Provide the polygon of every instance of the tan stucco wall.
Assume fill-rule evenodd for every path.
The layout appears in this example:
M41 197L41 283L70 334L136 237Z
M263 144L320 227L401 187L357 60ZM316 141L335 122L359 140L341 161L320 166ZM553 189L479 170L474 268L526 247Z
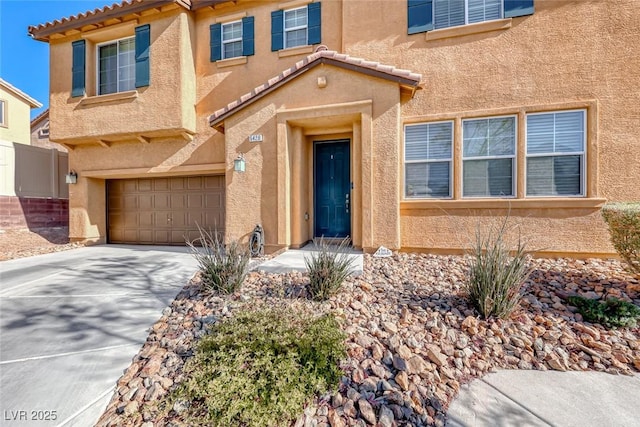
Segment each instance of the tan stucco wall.
M424 90L418 92L415 98L402 106L402 122L428 121L437 117L486 116L505 109L513 112L552 108L561 110L563 104L585 101L597 105L596 123L589 123L589 132L596 145L588 147L589 164L590 197L612 200L640 200L640 117L637 113L640 100L636 82L640 81L640 49L638 44L640 13L635 0L598 1L535 1L535 15L507 20L510 29L472 34L472 26L411 35L406 34L406 9L404 1L393 8L369 8L366 14L361 11L373 2L356 0L344 2L345 19L344 42L346 53L423 73ZM594 201L590 208L582 208L568 201L561 207L546 209L545 201L537 200L513 210L510 214L523 222L523 234L535 236L533 246L551 251L613 253L606 229L598 210L599 201ZM477 218L497 212L488 210L478 211L482 203L467 205L455 202L438 201L423 210L402 210L402 247L450 248L461 247L453 232L462 224L473 225ZM439 33L453 37L428 40Z
M5 126L0 125L0 140L7 142L14 142L30 145L30 105L20 98L0 86L0 100L4 100L6 109L5 116L6 121Z
M193 19L187 11L176 9L153 15L145 15L117 26L92 31L83 35L87 43L86 97L71 97L71 81L72 41L82 38L78 35L50 41L51 52L50 73L51 77L50 116L51 124L50 137L53 141L73 144L95 142L100 139L110 142L136 139L140 134L146 137L160 137L178 134L182 131L195 133L195 79L191 38ZM133 91L96 97L96 44L134 35L135 26L151 23L150 74L150 85Z
M196 46L195 54L197 83L196 107L197 117L197 134L224 146L225 142L223 135L213 130L208 124L207 118L214 112L273 77L313 52L313 47L294 48L278 52L271 52L271 12L280 8L285 9L302 6L312 1L296 1L291 2L255 1L240 2L236 5L225 5L216 10L207 9L199 10L196 14L195 26ZM253 16L255 31L255 55L246 57L246 62L239 61L235 58L225 61L210 62L210 25L219 22L227 22L239 20L244 16ZM322 1L322 44L337 48L341 42L341 20L335 18L341 16L342 1Z

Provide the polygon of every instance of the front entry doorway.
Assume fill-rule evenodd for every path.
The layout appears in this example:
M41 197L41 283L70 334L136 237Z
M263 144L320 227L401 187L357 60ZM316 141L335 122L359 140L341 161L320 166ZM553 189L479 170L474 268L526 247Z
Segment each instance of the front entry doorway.
M331 141L314 141L314 233L315 237L323 236L329 238L351 236L351 205L350 158L350 140L333 140Z

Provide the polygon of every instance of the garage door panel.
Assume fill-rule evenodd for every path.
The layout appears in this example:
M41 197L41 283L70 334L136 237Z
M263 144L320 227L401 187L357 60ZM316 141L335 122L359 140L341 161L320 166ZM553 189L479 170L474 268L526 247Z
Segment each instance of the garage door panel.
M108 198L109 242L116 243L168 244L184 245L186 239L192 240L198 237L197 225L211 230L224 231L224 181L224 176L214 176L157 178L117 180L108 181Z
M153 190L152 181L149 179L142 179L138 180L138 191L143 192L148 192Z
M204 177L204 185L206 189L218 189L223 190L224 188L224 184L225 180L223 176L206 176L208 177Z
M171 204L171 195L167 193L156 193L152 195L153 199L153 208L158 209L170 209L172 205Z
M185 179L180 177L181 178L171 178L170 183L170 190L174 191L177 190L185 190Z
M204 207L203 198L203 194L190 194L186 196L187 202L187 207L190 209L199 209Z
M205 195L205 207L209 209L219 209L223 208L223 194L219 193L215 193L211 194L211 193Z
M174 210L179 209L183 209L187 207L186 198L187 196L183 194L171 194L170 197L170 204L171 206Z
M168 191L170 190L169 183L169 179L167 178L154 178L152 182L153 186L153 190L157 192L160 191Z

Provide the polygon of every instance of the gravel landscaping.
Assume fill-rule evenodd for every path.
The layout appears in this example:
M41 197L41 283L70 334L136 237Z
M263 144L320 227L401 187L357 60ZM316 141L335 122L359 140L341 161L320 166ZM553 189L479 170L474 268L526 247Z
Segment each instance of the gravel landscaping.
M76 243L69 243L69 231L68 227L54 227L52 228L22 229L14 229L0 230L0 261L26 257L67 250L83 246L82 244Z
M364 275L347 280L339 294L324 303L314 303L305 298L304 285L309 278L300 272L277 275L257 272L249 274L239 294L224 297L202 293L197 276L184 288L152 328L145 344L118 382L113 397L97 426L141 425L145 427L191 425L183 418L189 405L179 400L163 412L158 405L183 378L182 367L192 353L196 340L205 334L208 325L231 316L242 308L263 305L311 306L317 313L331 311L340 319L347 334L348 359L344 363L345 374L336 394L324 396L302 411L295 426L400 426L445 425L446 410L461 385L496 369L589 370L628 375L640 372L640 328L610 329L587 322L564 300L571 294L599 300L611 296L640 304L640 284L618 261L557 259L535 259L533 272L525 286L525 294L520 308L507 320L481 320L464 296L462 285L467 269L464 257L406 254L396 254L390 258L377 259L365 254Z

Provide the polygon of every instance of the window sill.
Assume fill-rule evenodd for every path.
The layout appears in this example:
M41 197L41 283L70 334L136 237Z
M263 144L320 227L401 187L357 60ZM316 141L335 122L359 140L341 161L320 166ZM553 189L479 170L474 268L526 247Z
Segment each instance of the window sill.
M104 95L92 96L83 98L80 102L80 106L86 106L99 104L113 102L132 100L138 97L138 91L136 90L129 91L116 93Z
M401 211L406 212L429 209L446 211L458 209L599 209L607 200L603 198L585 198L581 197L571 198L550 198L504 199L477 199L471 200L467 199L461 200L405 200L401 201Z
M460 26L440 29L429 31L426 34L426 41L437 40L447 38L460 37L469 35L495 31L500 31L509 29L512 25L512 18L507 18L498 20L482 22Z
M311 45L305 45L307 46L302 46L290 48L285 49L278 51L278 55L280 58L298 55L303 54L309 54L313 53L313 46Z
M238 57L235 57L216 61L216 64L218 68L223 68L228 67L245 64L247 63L247 56L242 56Z

